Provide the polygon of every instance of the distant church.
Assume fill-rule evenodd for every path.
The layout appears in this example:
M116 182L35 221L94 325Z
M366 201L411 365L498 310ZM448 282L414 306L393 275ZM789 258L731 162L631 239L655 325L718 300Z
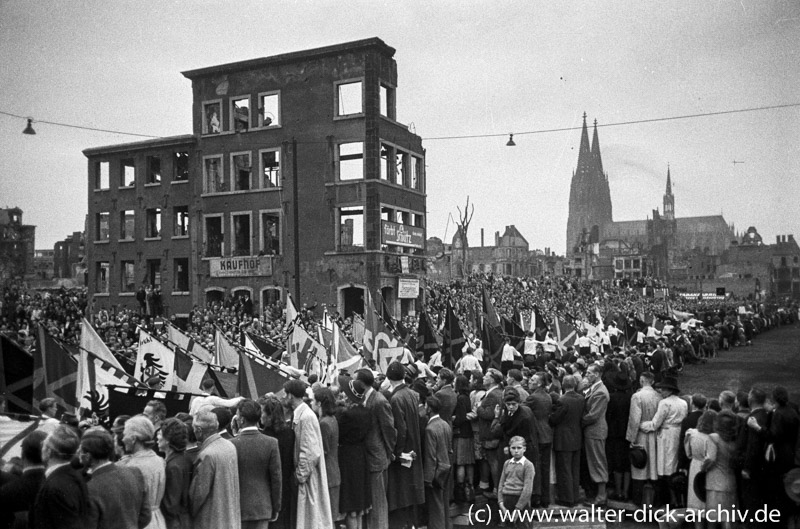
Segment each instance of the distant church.
M723 254L735 238L733 227L728 225L722 215L676 218L671 175L668 167L662 214L658 209L652 210L652 219L613 222L612 207L608 176L603 167L596 121L590 146L585 113L584 115L578 163L571 182L566 240L567 244L568 273L574 276L597 279L633 278L650 276L665 279L686 279L701 273L699 269L716 264L714 258Z

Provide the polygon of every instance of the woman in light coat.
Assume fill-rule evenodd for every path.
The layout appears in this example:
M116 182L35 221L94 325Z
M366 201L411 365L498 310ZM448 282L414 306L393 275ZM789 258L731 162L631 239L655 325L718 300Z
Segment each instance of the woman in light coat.
M145 529L166 529L166 523L160 507L165 492L166 478L165 461L157 455L153 449L155 442L155 428L150 420L145 415L137 415L125 421L122 440L127 456L122 458L118 464L138 468L144 477L146 493L149 499L152 511L152 519Z

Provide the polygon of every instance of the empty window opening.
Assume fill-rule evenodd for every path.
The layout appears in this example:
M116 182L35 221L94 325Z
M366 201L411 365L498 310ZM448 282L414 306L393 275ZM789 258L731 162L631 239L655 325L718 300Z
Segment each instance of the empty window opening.
M249 152L244 154L240 154L232 155L231 161L232 159L233 187L234 191L245 191L251 189L251 164Z
M395 88L384 85L380 85L380 114L391 119L396 120Z
M389 175L393 172L389 162L392 156L391 152L392 148L385 144L381 144L380 157L380 180L389 180Z
M103 293L108 294L109 290L109 281L110 263L107 261L101 261L96 263L96 274L95 289L97 293Z
M262 179L261 188L280 187L281 183L280 172L280 150L261 151Z
M405 170L404 165L404 161L406 157L406 154L396 149L395 154L395 158L393 179L392 182L401 185L404 183Z
M357 207L343 207L339 209L340 219L340 249L345 250L351 248L364 248L364 216L363 207Z
M189 258L178 258L174 259L173 282L173 292L189 292Z
M203 105L203 121L202 134L217 134L221 132L221 105L218 101L213 103L207 103Z
M356 142L352 143L344 143L339 145L339 180L350 180L363 179L364 175L363 150L363 142Z
M280 98L279 93L272 93L268 94L261 94L259 101L259 112L260 126L265 127L271 127L280 126Z
M280 237L280 213L265 213L261 214L262 239L261 252L265 255L280 255L281 244Z
M147 158L147 175L146 184L160 184L162 175L161 174L161 157L151 156Z
M146 261L147 267L147 282L154 288L161 288L161 264L160 259L151 259Z
M189 235L189 210L188 206L175 206L173 209L173 237L184 237Z
M135 184L135 167L133 159L125 159L121 161L121 171L120 169L122 179L121 183L121 187L133 187Z
M224 180L222 168L222 156L218 157L212 157L204 159L204 175L205 191L208 193L216 193L228 191L228 185Z
M146 210L146 228L145 238L161 238L161 208L152 208Z
M187 181L189 177L189 159L188 152L176 152L173 159L174 165L174 174L173 181Z
M338 116L343 116L363 113L362 86L362 81L341 83L337 87L337 108Z
M205 220L205 239L206 248L205 257L222 257L222 252L224 241L224 235L221 217L207 217Z
M106 212L101 212L96 214L96 226L95 241L109 241L109 221L110 213Z
M243 98L233 99L231 102L231 118L233 123L232 128L235 132L243 132L249 130L250 110L250 101L248 96Z
M250 214L232 214L233 234L233 243L232 254L235 256L247 256L251 255L250 247L251 237Z
M411 159L410 170L410 187L416 190L421 190L422 161L423 159L412 155Z
M134 261L124 260L120 262L121 281L120 288L121 292L133 292L136 290L135 271L135 265Z
M120 240L133 240L135 237L135 214L134 210L125 210L120 212Z
M97 189L107 189L110 187L110 183L109 162L99 162L97 165L97 173L95 187Z

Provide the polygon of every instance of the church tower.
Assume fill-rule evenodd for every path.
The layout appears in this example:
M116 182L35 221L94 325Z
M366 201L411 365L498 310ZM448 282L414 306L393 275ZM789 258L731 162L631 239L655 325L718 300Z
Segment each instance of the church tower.
M667 181L666 186L666 191L663 198L663 206L664 218L667 220L675 220L674 209L674 196L672 192L672 188L670 170L668 165Z
M568 258L574 256L576 247L580 245L584 229L589 235L589 239L585 242L599 242L602 236L602 229L604 224L612 221L612 206L608 178L603 169L596 120L594 128L592 144L590 146L585 112L584 112L579 154L577 167L572 177L569 202L569 210L566 243L566 254Z

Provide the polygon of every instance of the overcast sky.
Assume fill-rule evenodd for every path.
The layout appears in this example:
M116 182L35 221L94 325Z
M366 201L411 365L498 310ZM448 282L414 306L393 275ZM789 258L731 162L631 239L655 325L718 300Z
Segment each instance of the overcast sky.
M554 2L542 1L355 2L344 0L318 2L254 1L0 1L0 110L41 120L160 136L191 133L191 87L180 71L378 36L398 51L398 121L412 125L427 150L428 235L451 239L455 230L452 220L469 195L476 208L470 231L470 244L478 245L480 228L485 228L487 245L506 225L515 224L532 246L564 253L570 179L576 165L581 130L537 134L521 133L580 126L582 112L604 124L800 103L800 3L795 0ZM673 177L676 216L722 215L740 231L754 225L769 243L779 234L800 234L800 106L598 129L611 189L615 220L644 219L662 205L668 163ZM5 151L0 163L0 206L21 206L25 223L37 225L36 248L48 248L71 232L82 230L87 206L87 165L82 149L136 140L128 136L35 124L36 136L21 135L25 120L0 115L0 143ZM449 136L505 134L515 132L516 148L506 147L507 136L464 139L434 139Z

